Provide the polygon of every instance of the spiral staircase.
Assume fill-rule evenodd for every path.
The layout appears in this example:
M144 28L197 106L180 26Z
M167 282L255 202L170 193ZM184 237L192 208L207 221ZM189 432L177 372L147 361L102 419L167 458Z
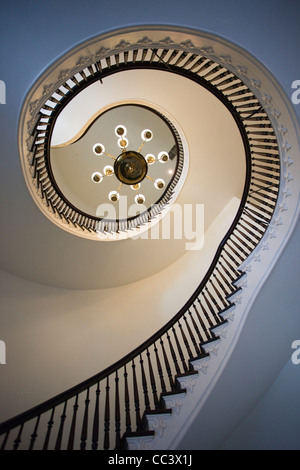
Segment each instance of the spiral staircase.
M253 293L258 282L248 277L276 234L277 227L282 225L281 215L286 211L289 192L288 184L292 178L289 170L293 162L289 155L290 148L285 139L287 130L280 121L278 111L271 105L271 96L261 92L260 81L248 76L246 67L233 65L234 60L228 55L216 54L217 47L205 47L197 42L197 35L162 31L156 28L101 38L104 43L90 42L90 56L82 58L79 50L74 60L75 66L67 69L60 63L60 80L40 95L30 96L23 117L29 135L22 135L21 147L26 157L23 170L35 193L34 198L42 202L44 211L68 230L84 232L88 237L97 232L97 220L86 216L67 203L53 184L47 165L47 151L57 113L78 93L93 83L123 71L134 70L157 70L179 75L212 93L227 109L235 121L243 142L246 159L246 175L244 189L239 208L226 235L218 247L208 270L195 291L178 312L152 336L124 357L92 377L0 425L1 449L83 450L88 449L153 449L176 448L176 439L186 424L185 417L192 415L214 381L214 377L228 353L245 315L245 304L241 301L250 284ZM37 85L42 89L44 83Z

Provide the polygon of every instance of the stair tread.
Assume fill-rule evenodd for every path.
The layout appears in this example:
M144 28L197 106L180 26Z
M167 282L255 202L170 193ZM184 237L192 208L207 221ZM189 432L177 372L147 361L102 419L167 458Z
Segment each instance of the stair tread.
M129 432L125 432L123 435L122 439L122 443L123 447L125 445L126 447L126 439L141 437L145 437L149 436L150 437L155 435L155 431L146 429L147 430L141 430Z
M237 277L233 282L233 284L239 280L248 273L244 272L246 271L242 271L238 270L239 274L240 273Z
M218 335L217 337L216 335L215 337L208 340L202 343L201 342L201 346L209 345L211 343L219 339ZM213 326L212 328L214 328Z
M207 358L211 357L210 356L210 354L208 353L205 354L197 356L192 359L189 359L190 364L191 364L196 361Z
M183 394L187 393L186 392L186 389L179 389L175 391L165 392L161 394L161 397L166 397L174 395Z
M234 296L239 292L242 291L242 287L236 287L236 289L226 297L229 302L232 302L232 304L234 304L234 300L233 303L230 299L229 301L229 299Z
M194 375L196 375L199 373L196 371L187 371L187 372L180 374L176 375L175 378L176 379L183 377Z
M222 311L219 312L219 315L221 315L221 314L226 312L228 310L234 306L234 304L229 304L228 306L223 308ZM233 292L228 296L234 295L236 291L235 291Z
M227 319L223 319L222 321L212 327L210 327L210 329L211 331L218 327L223 325L229 322L228 321Z
M172 410L168 408L161 408L163 409L158 408L160 409L145 411L144 414L145 416L149 415L164 414L171 414L172 412Z

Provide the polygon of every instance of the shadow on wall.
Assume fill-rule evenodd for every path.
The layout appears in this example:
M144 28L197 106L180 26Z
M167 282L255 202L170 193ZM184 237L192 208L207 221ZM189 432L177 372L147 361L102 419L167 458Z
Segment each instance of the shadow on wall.
M220 449L223 450L290 450L299 450L299 432L300 408L294 405L299 402L300 386L300 365L297 366L292 357L284 367L267 392L253 409L236 429L223 443ZM298 362L299 358L299 348L294 353Z

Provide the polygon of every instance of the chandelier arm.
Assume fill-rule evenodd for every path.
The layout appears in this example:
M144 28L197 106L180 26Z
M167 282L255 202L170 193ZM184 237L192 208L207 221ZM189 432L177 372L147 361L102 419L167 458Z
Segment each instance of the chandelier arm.
M112 156L112 155L106 152L103 152L104 154L110 157L115 160L116 160L116 157Z
M148 175L146 175L146 178L154 182L155 181L154 178L153 178Z
M146 140L143 140L143 141L139 149L138 148L138 153L140 153L143 146L145 144Z

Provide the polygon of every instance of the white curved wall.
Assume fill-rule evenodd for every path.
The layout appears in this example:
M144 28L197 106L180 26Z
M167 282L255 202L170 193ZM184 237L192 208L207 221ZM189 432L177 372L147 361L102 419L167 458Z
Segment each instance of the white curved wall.
M244 420L223 443L220 448L222 450L234 450L238 449L243 450L299 450L299 436L298 429L300 418L300 408L294 405L298 402L300 393L300 371L290 358L270 388Z
M258 449L264 447L268 449L275 447L280 448L295 447L294 433L299 435L295 420L291 420L291 412L284 412L285 408L293 407L298 417L299 399L295 393L299 386L300 365L290 364L293 351L291 347L293 341L300 338L299 297L299 282L300 274L299 251L300 224L298 224L286 249L260 291L252 307L237 344L223 373L219 378L217 384L205 404L198 419L196 419L179 445L178 449L206 449L233 448L237 450L253 446ZM265 400L264 395L268 399L273 397L273 403L269 403L264 413L261 407ZM281 429L274 429L273 424L277 421L278 416L282 416ZM256 426L257 432L256 439L250 436ZM288 372L281 372L288 362ZM260 445L257 439L265 433ZM285 431L281 441L277 436ZM249 441L246 437L249 432ZM240 429L242 434L238 435Z
M0 421L7 419L71 387L106 368L138 346L167 322L185 303L192 294L205 274L215 253L216 248L229 228L239 206L240 201L235 197L221 213L205 235L205 249L189 251L176 262L163 271L146 279L124 286L109 289L89 290L77 290L58 288L35 283L1 271L0 278L1 339L5 341L7 352L6 368L1 368L0 407Z

